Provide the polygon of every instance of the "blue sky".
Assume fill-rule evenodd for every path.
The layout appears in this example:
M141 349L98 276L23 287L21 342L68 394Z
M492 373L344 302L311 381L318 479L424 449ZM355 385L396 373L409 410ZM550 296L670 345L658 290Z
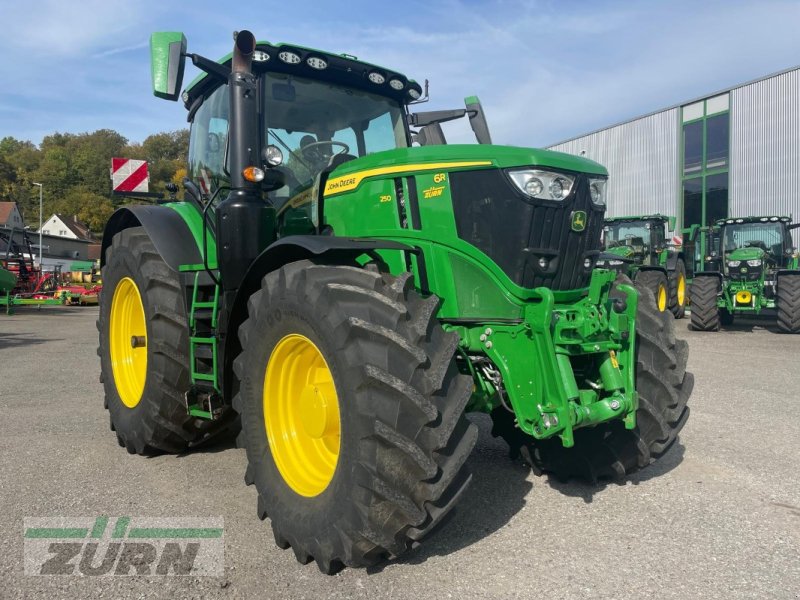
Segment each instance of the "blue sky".
M148 38L153 30L183 30L187 35L190 50L215 59L231 50L233 30L248 28L260 39L300 44L349 54L402 72L420 81L430 79L431 101L425 109L462 107L465 95L481 97L495 142L540 147L732 85L800 64L800 1L721 2L713 1L488 1L468 0L384 2L355 0L346 2L270 1L228 3L199 0L187 3L146 0L26 0L0 0L0 19L4 30L0 40L0 137L8 135L37 142L53 131L78 133L103 128L115 129L133 141L142 141L148 134L186 126L183 106L153 98L150 87ZM450 129L450 141L472 141L467 123L460 123ZM189 64L185 83L197 73Z

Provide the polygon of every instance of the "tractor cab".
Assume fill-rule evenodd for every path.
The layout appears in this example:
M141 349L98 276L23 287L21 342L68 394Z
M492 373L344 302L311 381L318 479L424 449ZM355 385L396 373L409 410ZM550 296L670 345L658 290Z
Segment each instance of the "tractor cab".
M406 117L406 103L421 96L421 86L401 75L357 62L354 57L327 53L283 44L274 45L259 41L252 55L251 67L257 118L255 142L262 156L254 162L264 171L262 188L268 201L279 210L311 188L319 175L349 161L382 151L409 147L411 143ZM230 188L232 154L230 144L233 122L229 91L221 74L216 76L216 65L223 66L227 61L225 57L218 64L193 55L196 64L207 71L190 84L182 95L192 124L189 158L189 177L197 183L201 193L206 200L218 190Z
M277 163L282 155L284 160L273 166L274 170L282 175L283 186L268 193L275 205L282 206L291 198L311 187L316 177L325 170L330 170L346 162L377 152L407 147L409 143L402 103L395 98L341 84L265 71L263 76L264 122L267 161Z
M468 115L479 142L490 143L488 130L480 103L476 97L466 98L466 108L458 110L411 113L408 106L427 98L419 84L399 73L359 61L352 55L337 54L291 45L260 41L255 44L250 65L255 91L258 136L255 146L261 148L259 164L264 172L262 187L268 202L280 212L286 208L306 205L316 182L344 163L385 151L446 143L440 123ZM197 183L204 200L231 185L231 132L233 124L225 66L233 59L229 56L215 63L197 55L188 55L204 72L180 95L188 111L191 130L189 178Z
M731 218L718 221L717 225L720 229L719 248L723 273L733 278L758 278L762 270L773 270L790 267L796 251L792 244L790 217L762 216L760 217Z
M610 218L605 220L603 242L605 251L633 261L636 266L657 266L663 263L660 255L667 250L668 246L666 235L668 224L671 230L674 226L674 218L658 215L651 216Z

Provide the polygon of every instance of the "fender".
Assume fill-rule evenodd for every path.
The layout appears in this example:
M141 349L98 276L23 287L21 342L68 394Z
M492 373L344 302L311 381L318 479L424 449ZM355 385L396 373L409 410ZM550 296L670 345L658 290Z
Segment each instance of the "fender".
M111 244L114 235L128 228L142 226L145 230L161 256L170 268L176 271L181 264L201 264L203 260L196 240L185 220L177 211L165 206L132 205L118 209L110 218L104 230L101 251L101 267L105 265L106 250Z
M662 273L668 277L668 272L666 268L662 266L640 266L638 272L653 271L657 271Z
M795 275L800 275L800 269L781 269L777 271L776 276L776 281L778 281L781 276L790 274Z
M683 260L685 261L683 253L670 253L667 258L666 267L667 271L672 271L676 270L678 260Z
M412 246L388 240L311 235L298 235L284 237L273 243L260 254L248 269L227 314L227 319L223 320L225 331L223 355L223 376L224 398L233 398L232 362L241 350L237 332L240 325L247 317L247 302L250 296L260 288L260 282L265 275L280 268L288 263L311 258L323 258L332 264L349 264L364 253L369 254L376 250L401 250L417 252Z
M695 279L702 277L714 277L718 279L720 286L722 286L723 281L723 277L722 273L718 272L710 271L706 271L702 272L697 272L693 275Z

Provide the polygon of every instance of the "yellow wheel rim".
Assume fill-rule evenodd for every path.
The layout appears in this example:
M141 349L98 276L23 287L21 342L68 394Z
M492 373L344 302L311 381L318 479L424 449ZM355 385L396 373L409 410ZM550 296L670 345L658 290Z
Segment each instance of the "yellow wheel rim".
M686 282L685 277L683 273L679 273L677 283L677 300L678 306L683 307L685 303Z
M664 312L667 307L667 293L666 286L662 283L658 286L657 302L659 311Z
M263 407L266 431L272 455L280 474L292 490L305 497L317 496L324 491L332 480L339 457L341 428L338 397L331 371L318 347L307 337L297 334L291 334L282 338L274 348L267 364L263 393Z
M110 315L109 336L110 356L114 381L119 395L124 405L129 408L135 408L141 399L145 384L147 369L147 338L145 314L141 297L138 288L132 279L125 277L119 281L114 291Z

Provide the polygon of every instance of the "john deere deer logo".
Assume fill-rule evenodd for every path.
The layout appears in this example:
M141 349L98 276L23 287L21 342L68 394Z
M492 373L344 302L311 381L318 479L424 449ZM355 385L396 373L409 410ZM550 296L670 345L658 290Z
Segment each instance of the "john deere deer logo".
M586 226L587 215L585 211L573 211L571 218L571 229L576 232L580 232L584 230Z

